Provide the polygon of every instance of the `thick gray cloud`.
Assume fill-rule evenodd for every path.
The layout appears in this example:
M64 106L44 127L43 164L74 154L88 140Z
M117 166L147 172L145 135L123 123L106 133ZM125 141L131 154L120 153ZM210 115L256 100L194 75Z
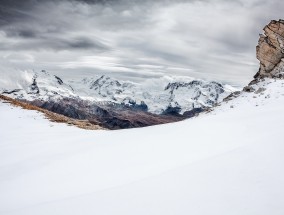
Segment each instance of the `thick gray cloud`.
M31 69L47 69L55 73L72 76L80 76L106 73L120 78L138 81L165 76L189 76L225 82L238 85L245 85L257 70L258 63L255 57L255 48L258 38L258 34L262 32L262 28L272 19L283 18L284 3L280 0L239 0L235 1L215 0L154 0L74 0L70 1L64 0L27 0L23 1L13 0L0 0L0 57L2 74L7 71Z

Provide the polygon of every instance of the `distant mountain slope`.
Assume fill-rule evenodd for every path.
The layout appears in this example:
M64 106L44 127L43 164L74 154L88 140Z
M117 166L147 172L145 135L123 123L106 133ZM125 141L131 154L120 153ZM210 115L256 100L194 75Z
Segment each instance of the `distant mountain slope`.
M167 110L170 107L179 107L179 113L182 114L186 111L189 111L195 108L210 107L219 102L230 93L232 92L232 88L226 87L216 82L208 82L199 80L177 81L168 83L164 86L160 86L157 90L156 86L152 88L145 88L142 83L140 85L129 82L120 82L107 76L102 76L96 79L88 79L86 78L78 82L73 82L74 88L81 95L93 98L94 100L101 101L108 101L116 103L126 104L130 105L137 104L137 105L146 104L148 108L148 111L156 114L160 114Z
M24 102L28 102L33 105L76 119L87 120L97 125L110 129L141 127L177 121L193 116L215 105L232 92L232 88L220 84L216 82L208 82L200 80L177 81L168 83L164 86L162 82L159 86L147 88L141 84L137 84L129 82L122 82L111 78L107 76L102 76L94 78L84 78L81 80L72 80L66 81L61 78L43 70L39 72L27 72L17 80L13 80L18 83L17 87L2 90L3 94Z
M0 95L0 99L3 103L7 103L13 105L13 106L22 108L28 110L34 110L44 114L44 116L48 119L53 122L61 123L65 123L69 125L73 125L77 127L89 130L94 130L103 129L103 128L94 123L90 123L90 121L88 120L77 120L73 118L66 117L66 116L49 111L46 109L41 108L25 102L22 102L12 98L6 96Z
M47 100L51 98L70 97L74 97L76 96L71 86L63 82L63 80L57 76L53 75L43 69L42 71L38 72L25 72L25 75L19 77L19 80L13 80L18 83L19 83L18 88L12 89L7 89L3 90L2 94L8 94L13 97L19 99L27 100L31 101L36 99Z

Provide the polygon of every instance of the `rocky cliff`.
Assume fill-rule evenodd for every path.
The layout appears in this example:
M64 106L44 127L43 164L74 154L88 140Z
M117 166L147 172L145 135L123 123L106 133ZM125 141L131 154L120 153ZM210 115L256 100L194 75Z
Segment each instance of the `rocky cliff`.
M257 58L260 62L260 66L258 71L255 75L253 80L249 84L243 88L243 91L258 94L262 93L266 90L265 86L267 83L271 83L271 78L276 79L284 79L284 20L280 19L279 21L273 20L267 25L264 28L264 33L260 35L259 41L256 47L256 54ZM222 101L228 101L240 96L242 92L233 92L227 97Z
M274 77L282 77L283 70L284 66L284 20L278 20L280 21L273 20L267 25L264 28L264 34L261 34L256 48L256 52L257 58L260 62L260 67L258 72L255 76L255 78Z

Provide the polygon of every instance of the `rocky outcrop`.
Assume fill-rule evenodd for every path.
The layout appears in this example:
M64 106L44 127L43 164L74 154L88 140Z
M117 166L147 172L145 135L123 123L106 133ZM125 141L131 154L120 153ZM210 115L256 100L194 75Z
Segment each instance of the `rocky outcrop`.
M255 78L273 77L278 75L283 72L284 64L284 20L280 20L278 21L272 20L269 24L265 26L264 30L264 34L261 34L256 48L256 52L257 58L260 62L260 67L258 72L255 76Z
M264 34L260 34L260 38L256 47L256 54L257 58L260 62L259 71L254 75L254 79L246 86L244 87L242 91L233 92L230 95L223 99L224 103L240 96L242 92L261 94L266 89L257 85L267 78L271 78L278 79L276 78L284 79L284 20L280 19L279 21L273 20L267 25L264 28Z
M48 119L53 122L61 123L65 123L71 126L73 125L74 126L85 129L90 130L107 129L98 125L98 123L92 122L92 123L88 120L80 120L68 117L61 114L58 114L54 112L48 110L31 104L26 102L21 101L5 96L0 94L0 100L1 100L6 103L9 103L14 106L20 107L24 109L30 110L34 110L44 114L44 116Z
M153 114L135 107L128 106L128 105L108 103L102 104L97 104L84 100L77 98L68 98L66 97L59 100L53 100L51 99L47 101L40 100L26 101L23 100L21 101L43 109L65 116L69 118L78 120L83 121L87 121L93 125L97 125L103 128L112 129L123 129L128 128L143 127L179 121L184 119L188 117L182 116L161 115ZM194 115L189 116L193 117Z
M40 91L38 86L37 83L37 77L36 74L33 78L32 84L30 85L28 90L28 94L39 94Z

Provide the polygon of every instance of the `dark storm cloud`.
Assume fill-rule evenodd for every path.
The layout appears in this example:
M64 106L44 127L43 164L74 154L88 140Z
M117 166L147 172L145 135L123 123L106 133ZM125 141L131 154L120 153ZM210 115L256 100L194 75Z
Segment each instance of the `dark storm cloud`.
M14 50L26 51L29 50L53 50L57 51L66 50L89 50L101 52L102 51L107 51L109 48L105 45L101 43L98 41L93 41L88 38L81 37L75 38L70 38L66 39L60 38L52 38L36 37L29 32L23 37L27 39L25 40L21 40L21 41L14 44L8 44L0 43L0 50L7 50L5 51Z
M34 15L35 10L42 5L47 5L47 7L49 3L72 2L79 2L83 3L92 4L100 3L100 4L111 1L112 0L70 0L72 1L64 0L1 0L0 3L0 26L3 25L9 25L12 23L35 18Z
M66 19L62 19L61 15L64 16L71 14L54 14L58 17L49 17L48 11L56 9L56 5L60 2L63 4L69 1L56 1L50 0L46 1L40 0L29 0L23 1L9 0L0 0L0 18L1 22L0 29L6 36L8 39L5 44L0 42L0 49L3 50L53 50L57 51L64 50L76 50L80 49L98 51L105 51L109 49L107 45L102 43L98 38L90 38L84 34L73 36L68 35L75 31L72 18L66 22ZM68 3L72 6L71 2Z
M118 1L120 0L76 0L76 1L85 3L90 4L100 4L113 3Z
M38 36L36 31L27 29L17 29L13 28L15 29L11 29L9 30L5 29L5 32L8 37L12 37L27 38L37 38Z
M31 15L30 13L35 6L40 3L40 1L28 0L19 1L15 0L1 0L0 3L0 25L8 25L12 23L17 21L26 19L30 17Z

